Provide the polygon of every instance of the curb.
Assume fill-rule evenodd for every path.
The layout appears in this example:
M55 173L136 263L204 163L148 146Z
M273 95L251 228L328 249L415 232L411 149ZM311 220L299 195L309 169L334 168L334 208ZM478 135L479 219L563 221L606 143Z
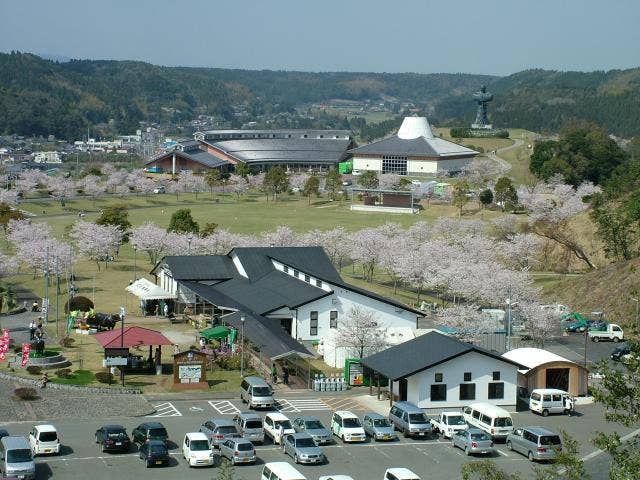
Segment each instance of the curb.
M83 391L89 393L123 394L131 394L142 395L142 391L138 389L123 389L92 387L88 387L73 385L57 384L49 381L45 389L52 389L72 391ZM40 381L38 380L28 379L0 372L0 378L25 384L35 387L40 387Z

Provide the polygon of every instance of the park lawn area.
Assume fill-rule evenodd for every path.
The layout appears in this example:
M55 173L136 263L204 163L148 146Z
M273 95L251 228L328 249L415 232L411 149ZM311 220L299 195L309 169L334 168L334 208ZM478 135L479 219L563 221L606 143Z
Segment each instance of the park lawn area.
M56 376L50 376L51 382L59 384L76 385L88 385L94 382L95 378L94 373L88 370L76 370L71 373L68 378L63 378Z

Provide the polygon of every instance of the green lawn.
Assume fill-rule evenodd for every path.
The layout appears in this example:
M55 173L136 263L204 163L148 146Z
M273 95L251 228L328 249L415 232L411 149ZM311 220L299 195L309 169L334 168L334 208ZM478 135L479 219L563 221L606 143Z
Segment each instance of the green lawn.
M93 372L86 370L76 370L71 373L68 378L63 378L56 376L50 376L51 382L59 384L76 385L86 385L90 384L95 380L95 376Z

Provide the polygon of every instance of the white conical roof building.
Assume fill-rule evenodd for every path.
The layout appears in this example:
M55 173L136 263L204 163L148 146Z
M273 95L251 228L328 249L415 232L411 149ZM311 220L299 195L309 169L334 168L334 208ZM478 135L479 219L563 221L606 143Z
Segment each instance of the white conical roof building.
M434 136L431 130L430 126L426 117L405 117L397 135L401 139L415 139L421 137L432 139Z

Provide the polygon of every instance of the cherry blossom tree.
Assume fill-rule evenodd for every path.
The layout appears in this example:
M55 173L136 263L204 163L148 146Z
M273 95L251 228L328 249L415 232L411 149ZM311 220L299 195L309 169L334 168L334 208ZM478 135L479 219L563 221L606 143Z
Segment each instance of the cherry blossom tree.
M261 235L261 240L264 245L268 246L283 247L296 246L300 244L299 236L289 227L285 225L279 225L274 232L263 232Z
M363 272L363 276L368 282L372 282L375 268L380 262L380 258L387 253L383 250L386 245L386 236L378 229L369 228L354 232L350 235L351 247L350 256L353 261L358 263L362 266Z
M385 340L384 329L380 328L378 324L378 320L374 311L358 307L352 307L349 312L339 324L337 338L338 346L347 348L349 354L361 359L385 349L387 345Z
M473 343L477 343L483 334L495 332L496 328L495 321L482 315L477 305L473 304L466 304L464 305L455 305L449 308L440 309L436 314L435 320L435 324L445 327L448 334L464 342Z
M116 255L122 240L123 232L118 226L112 225L98 225L94 223L78 220L72 227L69 236L74 242L80 254L95 262L100 272L100 261L104 261L107 269L108 258L112 255Z
M226 254L235 247L243 244L243 240L242 236L230 233L228 230L222 229L216 229L214 232L207 236L198 240L198 253L209 255L222 255Z
M15 255L6 255L0 252L0 278L4 278L17 272L20 263L18 259Z
M351 248L348 233L341 225L331 230L314 230L308 233L303 241L304 245L317 245L322 247L333 264L338 266L340 270L343 264L349 257L349 252Z
M107 168L111 166L110 164L105 164L102 171L105 173L105 169L107 169L107 178L105 182L106 192L124 194L129 192L129 186L128 182L129 172L123 169L118 170Z
M232 174L230 177L229 182L231 184L233 193L235 193L238 201L240 200L240 196L245 195L249 187L249 184L246 178L239 175Z
M142 252L146 252L149 257L150 262L154 265L165 255L168 250L170 237L166 230L158 227L153 222L146 222L140 226L133 229L130 236L130 242L135 249Z
M40 186L46 186L48 183L48 178L45 173L37 169L29 169L21 172L18 178L15 182L15 189L25 195L35 190Z
M525 330L536 344L539 348L544 348L544 342L559 330L559 326L558 321L553 312L547 309L543 309L540 303L533 301L521 301L516 306L517 311L519 311L524 319L524 324Z
M0 187L0 202L9 205L15 205L18 201L18 194L17 190L13 189L8 190Z
M92 198L94 207L95 207L95 202L98 197L105 192L105 185L101 181L100 177L93 175L88 175L79 181L79 186L85 194Z
M76 196L77 190L75 183L72 179L59 176L49 177L47 187L53 196L55 198L60 201L61 204L64 208L65 201Z
M199 175L195 175L190 172L182 172L179 177L177 184L181 192L190 192L195 193L197 200L198 193L206 190L207 187L203 177Z
M527 268L538 261L542 242L540 238L530 233L518 233L509 236L503 241L498 243L498 248L499 256L504 263L509 266L520 269Z
M289 176L289 184L291 188L295 191L302 193L305 187L305 185L310 176L306 173L296 173Z
M385 174L380 174L378 177L378 188L382 190L393 190L398 189L400 184L401 176L396 174L387 173Z

